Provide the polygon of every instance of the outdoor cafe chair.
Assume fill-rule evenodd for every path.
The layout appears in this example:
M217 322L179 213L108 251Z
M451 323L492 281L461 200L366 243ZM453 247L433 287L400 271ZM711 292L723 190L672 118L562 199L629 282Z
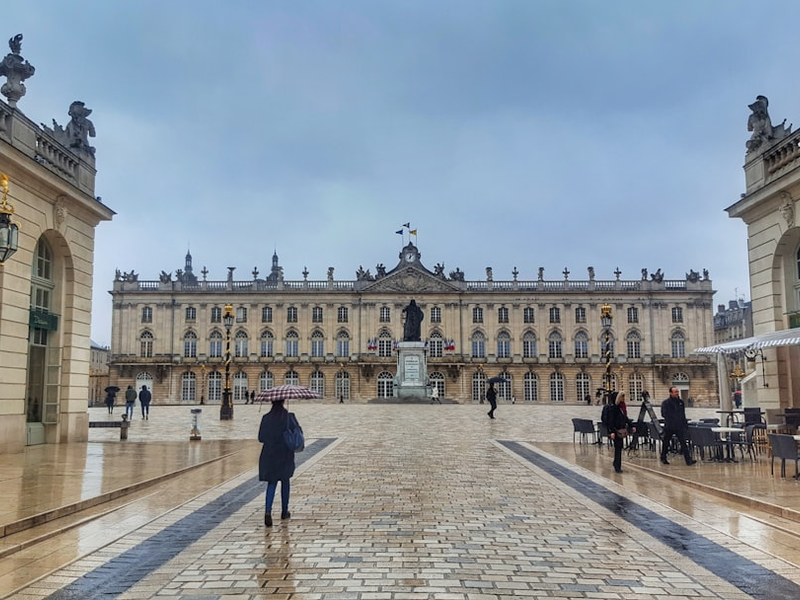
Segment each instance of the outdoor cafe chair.
M597 443L597 432L594 423L591 419L574 418L572 419L573 427L573 444L578 434L579 443L588 442L588 436L592 435L592 443Z
M797 443L793 436L785 434L776 434L768 433L771 451L771 473L774 474L774 461L776 458L781 460L781 476L786 477L785 468L786 460L793 460L795 464L795 479L800 478L800 472L798 469L798 461L800 461L800 454Z

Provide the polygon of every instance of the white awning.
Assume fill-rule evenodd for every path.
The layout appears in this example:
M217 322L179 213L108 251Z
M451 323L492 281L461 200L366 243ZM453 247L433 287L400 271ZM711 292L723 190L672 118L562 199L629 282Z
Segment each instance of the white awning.
M800 329L789 329L759 335L712 346L695 349L694 352L700 354L704 353L709 354L720 353L729 354L751 349L754 350L759 348L796 345L800 345Z

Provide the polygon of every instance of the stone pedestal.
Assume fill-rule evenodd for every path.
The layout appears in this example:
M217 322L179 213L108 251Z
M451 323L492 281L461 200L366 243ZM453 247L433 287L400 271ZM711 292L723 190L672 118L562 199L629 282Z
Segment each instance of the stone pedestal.
M424 342L405 342L398 342L397 353L398 362L397 369L397 380L395 388L395 396L399 398L408 398L423 399L428 397L427 382L428 378L426 354Z

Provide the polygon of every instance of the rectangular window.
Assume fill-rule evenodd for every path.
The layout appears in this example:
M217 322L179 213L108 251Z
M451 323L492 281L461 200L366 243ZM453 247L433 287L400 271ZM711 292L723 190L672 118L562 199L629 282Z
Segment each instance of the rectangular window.
M337 323L347 323L349 315L348 314L348 307L339 307L337 313Z
M483 309L479 307L474 307L473 310L473 323L480 324L478 323L483 323Z
M188 322L194 322L196 319L196 308L194 307L187 307L185 310L185 320Z
M221 323L222 319L222 307L212 307L211 312L211 323Z
M261 317L262 323L272 323L273 317L273 311L271 307L262 307L262 312L261 310L262 315Z
M586 309L583 307L577 307L575 310L575 323L586 323Z
M144 323L151 323L152 321L152 308L147 306L142 308L142 313L141 322Z
M509 312L507 307L500 307L498 310L498 323L505 324L509 323Z
M526 307L523 311L523 320L525 324L530 324L535 322L535 317L534 308L530 307Z
M628 323L639 323L639 315L638 308L632 307L627 308L627 317Z
M287 307L287 323L298 323L298 312L296 307Z
M379 322L384 323L390 323L390 311L389 307L381 307L379 313Z
M312 307L312 323L323 323L323 307Z
M672 323L683 323L683 309L679 307L673 307L672 310Z
M555 324L560 323L560 309L556 307L551 307L549 311L549 322Z
M247 308L243 307L236 307L236 323L247 323Z
M430 317L431 323L441 323L442 316L440 307L432 307L431 310Z

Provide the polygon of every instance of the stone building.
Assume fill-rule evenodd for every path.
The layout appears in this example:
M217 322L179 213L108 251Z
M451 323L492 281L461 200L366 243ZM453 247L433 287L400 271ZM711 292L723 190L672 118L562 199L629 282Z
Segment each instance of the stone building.
M90 346L89 389L89 406L101 405L106 395L105 390L109 385L109 371L108 366L109 348L101 346L92 341Z
M738 201L726 209L730 217L743 219L747 226L749 270L753 325L753 334L740 349L746 350L752 361L752 377L747 378L751 388L744 391L763 409L800 406L800 269L800 230L797 219L797 200L800 196L800 132L793 132L785 124L773 125L767 110L768 99L759 95L750 108L752 112L747 124L752 136L747 142L744 168L745 176L745 192ZM721 351L736 352L737 346L732 342Z
M718 403L716 369L708 356L693 355L690 349L713 342L712 284L707 273L690 272L684 279L666 280L660 270L649 276L644 268L639 279L623 280L618 269L612 280L596 280L591 266L585 279L573 280L566 268L557 280L546 280L540 267L537 279L521 280L515 267L509 279L499 280L488 267L485 278L470 281L459 268L446 274L440 263L431 270L424 265L418 248L410 242L403 248L393 269L378 264L374 274L359 266L355 279L337 279L331 267L325 280L311 280L306 270L301 280L287 281L275 255L269 276L261 279L256 268L248 280L236 280L231 267L225 280L208 280L205 267L199 280L194 274L191 254L177 273L162 271L159 280L140 280L137 273L118 273L111 292L113 299L110 374L111 385L148 384L157 403L219 403L225 384L225 359L229 334L232 359L228 378L235 402L244 402L247 392L286 383L310 386L328 400L362 401L392 396L397 367L395 344L403 339L402 311L413 298L423 311L422 338L426 344L429 383L438 388L439 396L463 402L477 400L483 395L486 378L502 374L509 382L500 385L499 398L524 402L583 402L611 379L612 388L623 388L634 398L646 389L661 397L668 385L679 385L684 395L704 404ZM612 308L612 322L607 334L601 323L601 307L605 302ZM222 318L229 304L236 318L228 334ZM604 353L607 338L613 364L608 368Z
M715 344L720 344L753 336L752 303L741 300L730 300L727 306L723 304L718 305L717 312L714 316L714 340Z
M90 332L95 226L112 218L113 212L95 197L95 156L87 138L95 134L84 103L73 102L68 111L70 120L66 126L40 127L18 108L17 103L25 94L24 80L34 75L34 68L21 55L21 34L9 40L11 51L0 63L0 76L7 79L0 89L7 102L0 101L0 179L4 184L0 212L19 227L18 248L0 267L0 436L0 452L20 452L30 444L86 441L88 437L87 400L89 396ZM0 241L8 243L0 230Z

